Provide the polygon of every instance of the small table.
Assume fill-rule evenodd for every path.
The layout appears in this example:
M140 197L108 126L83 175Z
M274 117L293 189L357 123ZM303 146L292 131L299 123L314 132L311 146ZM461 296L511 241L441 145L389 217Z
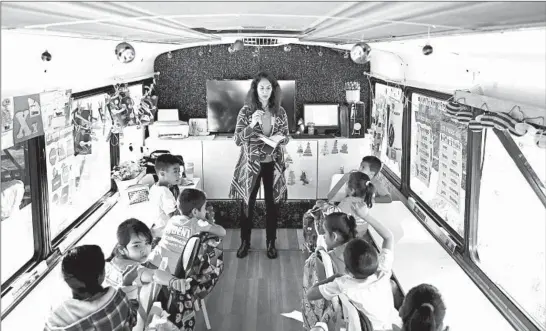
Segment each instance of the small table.
M185 189L189 188L198 189L199 184L200 180L200 178L195 177L190 180L194 183L193 184L187 185L178 185L180 192L181 192Z

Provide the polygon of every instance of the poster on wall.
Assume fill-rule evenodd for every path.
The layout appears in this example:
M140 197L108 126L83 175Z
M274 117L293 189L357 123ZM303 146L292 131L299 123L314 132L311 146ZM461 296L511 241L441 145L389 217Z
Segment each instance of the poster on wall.
M403 114L404 109L402 89L377 83L375 84L375 97L372 109L372 151L374 155L378 157L392 170L399 175L401 171Z
M432 168L433 142L433 138L431 122L430 118L426 116L426 112L424 110L425 104L419 104L419 109L414 114L417 128L416 137L416 147L417 145L416 154L412 157L415 167L416 177L424 183L428 188L430 185L430 180Z
M2 115L1 119L2 123L1 144L2 149L6 149L13 146L13 131L14 109L14 102L12 97L2 98L1 107Z
M440 129L439 167L439 178L437 188L437 194L454 207L459 213L460 211L462 172L463 171L462 164L462 144L457 126L451 123L442 123Z
M33 94L24 96L14 97L14 109L13 132L13 138L14 144L16 144L44 134L40 100L40 94Z
M71 125L66 127L46 134L46 146L47 168L48 188L50 208L50 218L56 222L61 223L65 221L67 213L67 207L71 204L70 197L70 192L73 191L76 184L73 174L74 159L73 150L74 145L72 133L73 129Z
M44 132L48 132L64 128L70 124L71 90L58 90L54 91L44 92L40 94L40 98L42 111L42 117L44 128Z

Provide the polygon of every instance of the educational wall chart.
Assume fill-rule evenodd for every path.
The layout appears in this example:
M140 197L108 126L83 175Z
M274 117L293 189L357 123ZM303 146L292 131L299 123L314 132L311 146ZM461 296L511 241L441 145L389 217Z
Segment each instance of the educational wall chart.
M415 167L415 176L420 180L428 187L430 186L430 180L432 168L433 144L433 138L430 118L426 116L424 109L424 104L419 104L417 111L414 112L414 116L416 124L416 153L412 157L413 163Z
M13 146L13 130L14 108L14 102L12 97L2 98L1 107L1 121L2 126L1 131L1 144L2 149L6 149Z
M70 125L71 94L71 90L56 90L41 93L40 97L42 113L42 119L45 133L64 128Z
M39 94L34 94L30 95L13 97L14 105L13 136L13 142L16 144L44 134L42 115L41 111L40 96Z
M462 151L460 137L457 127L451 123L442 123L440 130L439 166L439 178L437 186L437 194L443 198L454 207L457 212L460 212L460 206L461 196L460 196L462 176Z
M372 150L374 155L378 157L394 172L400 176L401 170L402 146L402 135L403 111L404 107L402 90L399 88L376 83L375 88L375 97L372 109L372 134L374 138L372 141Z
M73 169L75 157L73 153L73 145L74 145L72 133L73 129L71 125L66 127L46 134L46 146L48 189L50 206L49 210L52 223L52 230L59 227L68 218L67 207L71 204L70 197L70 192L74 190L76 185L75 179L73 175Z

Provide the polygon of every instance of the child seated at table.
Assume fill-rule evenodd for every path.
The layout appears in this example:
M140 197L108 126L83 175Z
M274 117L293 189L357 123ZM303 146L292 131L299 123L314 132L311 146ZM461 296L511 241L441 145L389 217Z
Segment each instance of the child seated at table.
M402 305L399 311L399 315L403 321L403 325L402 329L408 331L447 331L450 327L444 327L444 319L446 312L446 306L438 289L432 285L426 284L420 284L409 291L405 297ZM400 330L397 327L393 330Z
M390 279L392 275L393 253L393 236L388 229L372 217L364 215L361 210L365 211L364 202L354 206L354 213L366 219L384 240L380 255L371 244L364 240L357 238L350 241L345 248L343 256L346 267L344 275L340 274L335 275L315 284L307 293L307 299L312 300L324 299L331 300L340 293L345 293L352 304L369 318L375 330L392 330L393 324L400 324L399 318L394 305Z
M137 312L138 306L131 302L123 291L110 287L105 288L101 286L105 276L105 264L104 255L100 247L95 245L82 245L69 250L62 261L62 274L65 281L72 291L72 298L65 301L57 308L52 311L45 325L45 331L62 330L67 331L90 330L131 330L137 324Z
M376 195L373 202L380 203L388 203L393 201L388 190L384 187L380 181L381 171L383 164L379 158L370 155L363 158L359 167L358 171L367 174L376 190ZM346 190L344 188L349 180L349 177L352 172L356 172L358 170L353 170L342 177L330 191L327 196L328 200L333 203L340 202L346 195Z
M158 270L159 260L156 265L147 260L151 252L151 246L152 234L149 228L142 222L136 219L132 218L123 222L118 226L117 233L117 244L113 251L111 256L107 259L106 270L106 284L123 289L131 299L138 299L138 288L153 281L161 285L169 286L169 288L180 291L184 293L187 287L185 279L179 279L173 276L167 271Z
M165 227L163 236L154 251L153 261L157 261L164 257L168 258L170 271L174 272L176 266L186 244L190 237L201 232L207 232L220 237L226 236L226 230L221 226L215 224L213 220L208 220L206 216L207 212L207 199L205 193L197 189L189 188L183 190L180 194L178 200L178 207L181 214L170 218Z
M150 212L150 220L149 225L152 230L153 238L163 236L163 230L167 222L177 212L176 203L177 197L171 192L170 188L179 184L181 179L180 168L180 161L176 156L169 154L163 154L157 157L155 164L155 168L158 179L157 183L151 187L149 197L152 208Z
M375 194L375 187L368 176L361 172L353 172L349 174L349 179L346 186L346 192L347 196L338 204L338 208L343 212L354 217L357 225L357 232L359 237L363 237L367 232L368 225L364 219L353 212L353 208L354 204L363 204L359 214L364 216L368 215L369 209L373 207L373 203Z

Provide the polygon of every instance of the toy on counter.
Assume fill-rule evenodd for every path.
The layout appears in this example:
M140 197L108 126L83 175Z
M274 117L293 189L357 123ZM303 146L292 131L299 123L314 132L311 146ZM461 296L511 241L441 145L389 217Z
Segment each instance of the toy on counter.
M304 122L302 118L300 118L297 123L298 127L298 131L297 129L296 134L303 134L305 130Z

